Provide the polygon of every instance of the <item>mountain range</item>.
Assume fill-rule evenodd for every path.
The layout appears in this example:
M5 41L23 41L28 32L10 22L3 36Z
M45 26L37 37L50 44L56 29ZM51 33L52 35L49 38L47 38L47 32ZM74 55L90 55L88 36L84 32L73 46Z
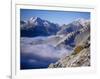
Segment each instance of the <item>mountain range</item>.
M30 37L43 36L55 35L60 28L58 24L55 24L46 20L44 20L38 17L31 17L28 21L24 22L26 21L22 21L20 22L21 30L21 37Z
M29 20L25 21L21 20L20 23L20 29L21 40L20 38L21 46L21 69L27 69L44 68L48 68L67 67L80 66L90 66L90 31L90 20L82 19L83 18L75 20L72 22L68 24L58 25L60 24L53 23L49 21L41 19L41 18L32 16ZM79 66L79 63L73 61L77 61L82 62ZM81 61L84 60L87 59L85 62ZM80 58L83 57L83 59Z
M56 24L46 20L44 20L38 17L33 17L35 16L31 17L29 20L25 21L20 20L22 21L20 21L21 31L21 37L30 37L43 36L58 35L64 35L65 33L65 35L69 33L78 31L78 30L87 26L89 26L90 22L89 20L86 20L82 18L76 20L66 25L67 24L60 25L56 23Z

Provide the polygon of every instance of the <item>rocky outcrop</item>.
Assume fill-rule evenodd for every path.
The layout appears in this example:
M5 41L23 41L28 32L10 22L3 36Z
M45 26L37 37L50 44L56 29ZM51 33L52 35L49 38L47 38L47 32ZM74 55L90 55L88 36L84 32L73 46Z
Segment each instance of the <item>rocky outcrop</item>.
M54 64L50 64L49 67L50 68L56 68L63 67L61 68L68 67L75 67L86 66L90 66L90 52L89 54L90 49L88 48L84 49L79 53L77 54L73 54L69 56L63 58Z
M88 38L84 40L83 38L84 41L83 41L77 45L75 47L73 51L69 56L65 56L63 57L55 63L51 63L49 66L49 68L59 68L72 67L79 67L86 66L90 66L90 37L86 37Z

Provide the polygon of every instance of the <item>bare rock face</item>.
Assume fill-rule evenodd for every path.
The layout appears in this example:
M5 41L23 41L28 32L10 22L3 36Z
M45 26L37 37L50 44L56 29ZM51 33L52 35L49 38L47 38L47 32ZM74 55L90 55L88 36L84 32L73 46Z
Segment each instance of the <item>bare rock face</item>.
M89 39L90 41L89 37L85 40L83 40L85 41L80 44L78 46L77 44L72 53L73 54L71 54L68 56L63 57L55 63L50 64L49 67L50 68L60 68L73 67L80 67L85 66L83 67L90 66L90 43Z
M72 54L69 56L67 56L63 58L57 62L53 64L51 64L50 63L49 68L58 68L71 67L77 67L86 66L90 66L90 48L84 48L83 50L76 54Z

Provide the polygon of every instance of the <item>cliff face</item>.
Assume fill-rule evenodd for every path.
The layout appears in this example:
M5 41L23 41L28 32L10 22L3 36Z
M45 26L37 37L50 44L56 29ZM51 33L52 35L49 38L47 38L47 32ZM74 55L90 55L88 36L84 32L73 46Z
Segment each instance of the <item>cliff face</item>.
M90 35L86 35L82 41L77 44L79 45L76 45L73 51L69 56L65 56L63 57L55 63L51 63L49 66L49 68L59 68L72 67L79 67L86 66L84 67L89 66L90 66ZM79 40L78 38L77 42Z
M50 68L58 68L71 67L77 67L86 66L90 66L90 52L89 54L90 49L88 48L83 49L80 53L79 51L79 53L74 55L75 54L68 56L67 56L63 58L54 64L50 64L49 67Z

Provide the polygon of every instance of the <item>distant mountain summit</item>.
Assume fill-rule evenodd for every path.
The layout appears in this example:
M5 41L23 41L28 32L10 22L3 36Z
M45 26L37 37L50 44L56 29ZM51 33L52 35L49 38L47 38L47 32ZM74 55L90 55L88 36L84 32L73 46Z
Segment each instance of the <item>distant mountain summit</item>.
M29 26L39 26L43 25L44 20L43 20L38 17L31 17L28 21Z
M80 29L84 28L84 27L89 25L90 23L90 21L82 18L81 18L79 19L78 19L66 25L64 24L65 25L61 26L61 30L56 33L59 34L69 34L67 33L78 31Z
M57 24L52 23L46 20L44 20L38 17L32 17L27 21L26 22L22 21L20 22L21 30L21 36L24 37L31 37L42 36L55 35L59 29L59 25Z

